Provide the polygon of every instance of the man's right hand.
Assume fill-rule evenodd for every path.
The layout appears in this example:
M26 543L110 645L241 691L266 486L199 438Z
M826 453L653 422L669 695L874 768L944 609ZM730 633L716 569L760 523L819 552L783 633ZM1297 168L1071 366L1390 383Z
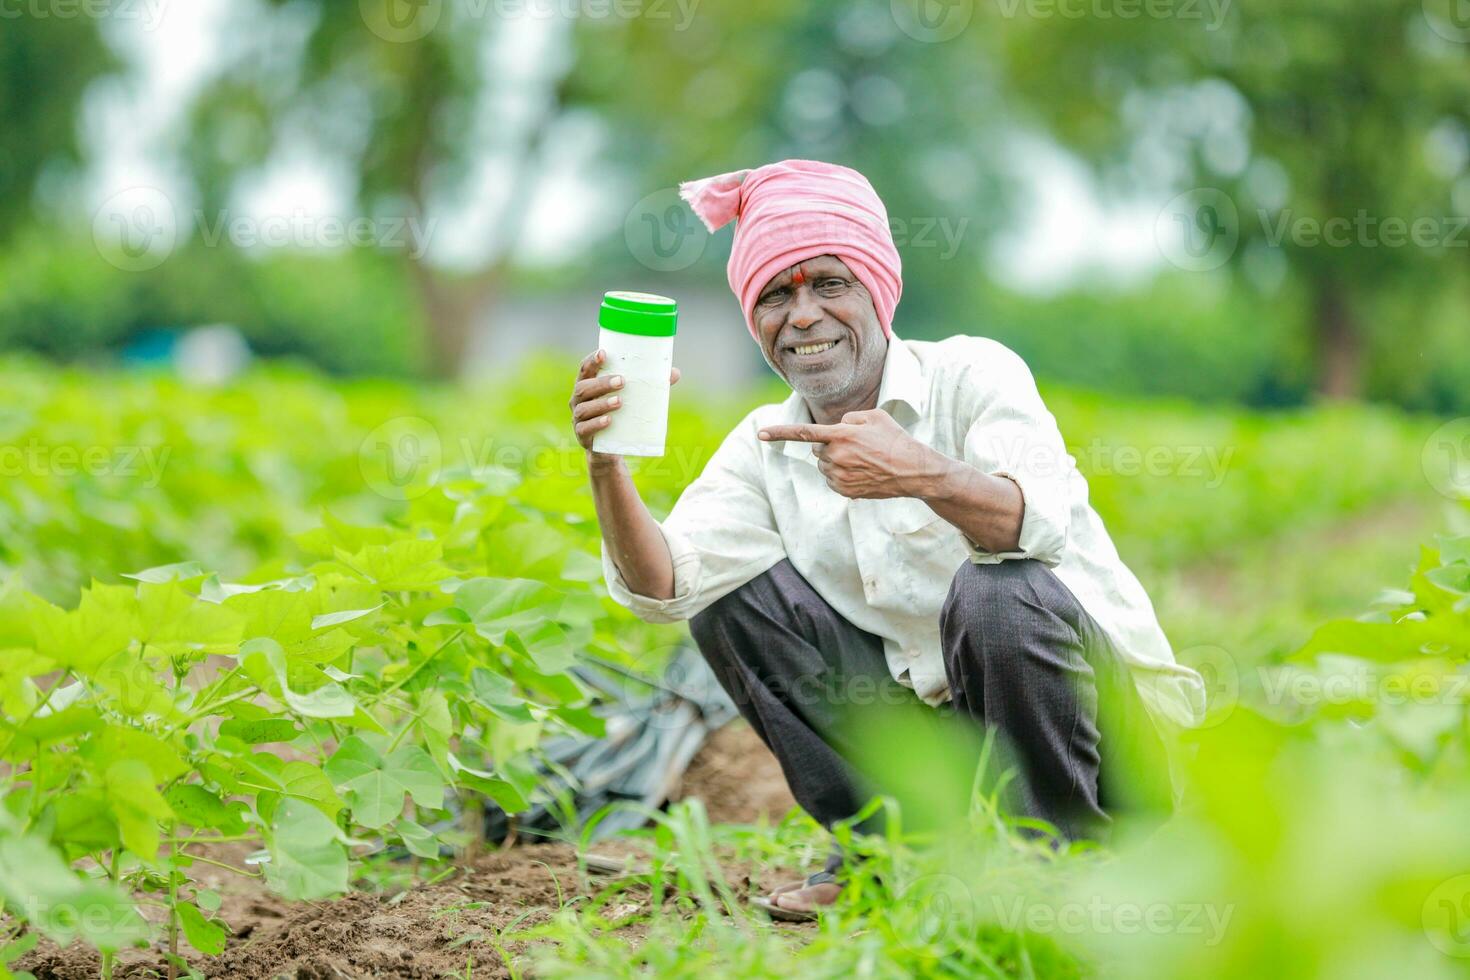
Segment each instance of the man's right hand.
M582 361L569 405L576 437L587 454L591 487L600 529L609 554L633 593L664 600L674 596L675 581L671 554L658 525L650 515L619 455L593 452L592 443L596 434L606 428L621 402L622 377L597 374L606 362L606 351L597 350ZM677 369L672 370L670 382L675 384L680 377Z
M618 391L623 387L623 378L619 375L598 376L598 372L606 359L606 351L599 349L582 360L569 404L573 421L574 432L579 443L589 453L593 453L592 445L595 435L611 423L611 413L622 404Z
M595 435L611 423L611 413L621 406L620 390L623 386L623 378L619 375L598 375L599 371L606 360L606 351L599 349L582 360L569 404L573 420L574 432L579 443L592 457L609 458L606 454L594 453L592 444ZM681 374L675 367L671 372L670 384L677 383Z

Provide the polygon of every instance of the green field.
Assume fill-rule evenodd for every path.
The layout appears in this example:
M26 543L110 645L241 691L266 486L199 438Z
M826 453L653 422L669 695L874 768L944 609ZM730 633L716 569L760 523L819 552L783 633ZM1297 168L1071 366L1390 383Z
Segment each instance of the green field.
M566 425L564 366L543 363L507 385L468 390L326 380L305 372L266 369L223 388L190 387L164 376L57 369L17 360L1 365L0 462L0 784L1 959L16 960L40 934L113 952L149 941L208 954L225 948L228 933L185 845L243 841L267 853L266 883L292 900L319 901L378 882L359 856L378 841L415 856L413 874L430 879L445 855L473 848L445 806L487 795L513 811L541 793L530 763L541 740L560 730L600 731L593 696L565 673L576 662L643 663L682 632L638 623L605 596L582 459ZM868 856L847 898L812 931L773 930L751 911L727 869L758 861L796 867L823 851L816 829L799 814L774 827L710 826L697 803L674 808L642 837L652 874L576 900L523 937L530 950L512 966L538 975L961 976L1454 976L1467 944L1459 917L1470 913L1465 662L1470 653L1470 538L1470 511L1434 490L1444 479L1420 461L1437 420L1358 406L1269 413L1043 389L1122 553L1149 588L1180 657L1204 668L1215 702L1207 728L1180 737L1187 803L1179 817L1147 839L1059 853L1018 833L965 774L933 773L932 796L969 815L939 843L900 832L853 843ZM677 392L669 454L637 472L654 510L666 509L747 404L697 405ZM615 912L624 888L666 890L633 927ZM918 734L892 733L893 744L923 752Z

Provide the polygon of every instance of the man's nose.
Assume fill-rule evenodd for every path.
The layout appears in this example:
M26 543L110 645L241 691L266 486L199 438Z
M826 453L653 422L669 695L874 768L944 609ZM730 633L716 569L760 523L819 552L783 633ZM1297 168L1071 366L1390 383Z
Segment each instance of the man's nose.
M823 312L808 289L798 288L789 318L790 324L799 329L806 329L823 319Z

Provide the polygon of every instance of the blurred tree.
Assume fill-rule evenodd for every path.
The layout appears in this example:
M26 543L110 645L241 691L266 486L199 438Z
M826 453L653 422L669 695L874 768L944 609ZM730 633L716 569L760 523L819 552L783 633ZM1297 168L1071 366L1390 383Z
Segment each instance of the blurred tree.
M517 53L507 49L499 23L482 9L437 0L270 0L271 12L249 11L232 62L221 71L195 106L184 155L197 179L207 208L223 208L241 176L265 165L276 154L318 155L349 176L354 214L377 221L374 244L399 256L420 300L433 369L446 375L458 370L475 321L502 284L544 166L543 143L565 109L560 70L511 73L501 62ZM494 164L503 190L495 223L496 246L460 269L436 260L430 239L439 217L460 207L488 162Z
M552 3L499 5L446 0L274 1L265 27L257 10L235 35L240 44L195 111L186 152L208 207L223 207L241 176L302 145L341 162L355 179L355 205L365 216L407 214L423 225L460 204L489 163L503 189L493 223L495 248L466 267L452 268L433 254L402 253L423 303L436 367L446 374L458 365L473 325L503 285L532 204L550 167L547 139L563 122L595 120L608 167L604 189L631 194L627 204L661 187L670 193L677 181L790 156L814 156L851 164L868 174L887 201L900 245L919 281L965 283L973 273L978 246L996 224L992 211L981 222L978 201L994 205L984 126L993 119L976 108L993 100L993 79L972 69L961 49L923 43L902 32L886 4L868 0L841 9L758 0L737 7L659 2L639 6L590 4L576 17ZM919 290L906 309L910 318L938 323L953 306L935 290Z
M969 34L972 43L1001 57L1009 85L1059 139L1097 164L1107 187L1125 194L1167 186L1195 189L1173 203L1160 220L1181 238L1163 249L1182 268L1202 270L1226 263L1269 277L1283 271L1299 279L1310 299L1311 337L1322 395L1351 398L1362 391L1365 357L1372 349L1410 344L1421 326L1412 320L1373 324L1368 306L1379 293L1429 290L1450 282L1463 289L1470 206L1470 26L1454 18L1457 0L1288 0L1253 4L1183 0L1079 4L1001 0Z
M32 218L33 191L48 167L76 162L79 114L85 89L94 78L112 69L115 62L100 38L95 18L16 17L11 14L0 32L0 167L0 242L8 239Z
M814 158L848 165L864 173L883 197L905 266L906 292L897 317L900 334L917 337L984 331L970 316L969 295L986 245L1006 221L1006 166L997 134L1005 120L996 72L961 43L940 43L896 14L903 4L880 0L828 4L749 0L738 7L702 5L686 20L648 16L587 24L569 90L609 121L608 155L639 180L628 202L664 188L652 201L663 213L630 215L658 234L698 227L698 221L672 197L677 182L789 158ZM727 250L728 229L693 271L713 278ZM641 251L620 234L613 243L616 258Z

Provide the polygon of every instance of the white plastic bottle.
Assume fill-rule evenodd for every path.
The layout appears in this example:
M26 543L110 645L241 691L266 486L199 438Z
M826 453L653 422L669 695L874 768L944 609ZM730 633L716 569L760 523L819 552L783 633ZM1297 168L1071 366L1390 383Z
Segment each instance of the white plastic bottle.
M624 385L618 392L622 405L610 415L610 424L593 437L594 452L634 456L662 456L665 450L670 383L677 318L677 303L673 299L645 293L615 291L606 293L599 315L600 334L599 345L607 354L599 374L616 374L624 377Z

